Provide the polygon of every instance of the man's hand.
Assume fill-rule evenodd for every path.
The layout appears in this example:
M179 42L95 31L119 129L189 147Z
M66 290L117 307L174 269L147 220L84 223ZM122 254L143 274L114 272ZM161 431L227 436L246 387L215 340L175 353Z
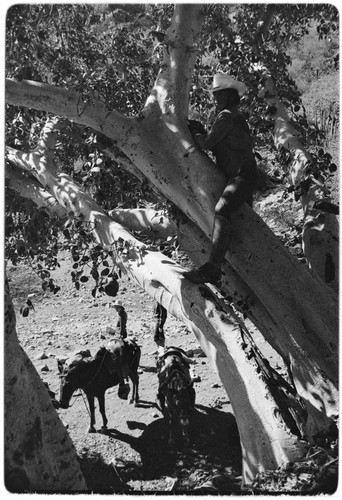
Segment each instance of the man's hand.
M206 132L205 128L202 123L196 120L187 120L187 125L192 135L194 136L197 134L206 134Z

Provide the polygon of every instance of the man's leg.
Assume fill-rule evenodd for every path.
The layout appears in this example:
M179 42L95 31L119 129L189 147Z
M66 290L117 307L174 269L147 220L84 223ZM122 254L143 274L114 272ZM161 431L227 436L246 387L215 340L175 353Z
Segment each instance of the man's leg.
M196 270L183 273L183 276L190 280L192 282L197 284L208 282L216 285L221 275L221 266L224 260L225 255L229 245L230 240L231 226L230 221L226 218L217 214L214 219L214 224L212 240L212 248L207 263Z
M212 238L212 248L207 262L196 270L183 273L183 276L190 281L198 284L207 282L216 285L219 280L221 273L221 267L230 243L231 229L230 215L235 210L251 195L250 191L246 190L246 186L242 178L236 177L227 185L215 208L215 214Z
M210 263L214 266L220 268L224 260L229 245L231 233L231 221L227 218L221 215L215 215L214 221L214 225L212 239L212 246L208 261Z

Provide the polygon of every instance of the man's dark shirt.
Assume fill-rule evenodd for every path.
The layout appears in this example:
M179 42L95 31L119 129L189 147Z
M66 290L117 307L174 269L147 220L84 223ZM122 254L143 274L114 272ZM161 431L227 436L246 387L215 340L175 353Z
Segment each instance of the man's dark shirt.
M239 174L242 177L248 176L251 168L253 169L254 160L253 147L248 125L242 114L238 110L236 107L229 110L225 109L219 113L209 133L204 135L196 134L195 139L201 149L209 149L214 153L217 166L223 170L229 180Z

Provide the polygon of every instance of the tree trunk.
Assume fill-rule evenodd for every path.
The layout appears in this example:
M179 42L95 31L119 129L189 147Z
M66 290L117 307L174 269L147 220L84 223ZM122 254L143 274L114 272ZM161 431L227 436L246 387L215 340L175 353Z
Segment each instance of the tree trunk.
M329 202L330 198L326 196L323 182L312 178L311 186L301 194L300 199L304 213L303 234L303 250L310 269L334 290L338 292L339 270L339 229L337 216L315 209L315 203L323 198ZM283 148L290 152L293 160L287 173L291 184L295 187L299 186L312 160L311 156L304 148L299 139L298 134L291 123L285 108L278 98L276 89L272 78L268 78L262 92L265 96L267 103L273 108L272 117L274 121L274 143L278 149Z
M181 278L182 268L159 252L153 251L138 241L123 227L105 215L97 205L70 180L63 176L63 187L50 185L50 189L58 195L58 200L69 208L77 216L82 214L84 223L91 222L95 241L105 248L113 250L118 265L143 288L172 314L184 322L193 331L214 368L221 378L232 404L238 425L244 454L243 475L245 484L251 482L256 472L274 468L301 457L306 446L305 442L298 439L298 432L294 433L286 424L286 417L274 418L274 412L277 407L276 396L258 373L258 366L247 351L242 332L246 330L242 322L229 306L219 301L208 287L199 287ZM116 252L116 243L120 237L130 252L126 255ZM301 429L305 427L305 418L297 411ZM270 441L278 444L270 446ZM49 176L50 183L53 176Z
M334 292L295 259L248 205L244 205L232 218L232 239L226 258L230 266L243 283L247 284L279 329L272 332L276 344L281 345L282 352L288 353L295 385L299 395L307 402L309 413L312 418L310 436L328 427L328 418L336 416L338 365L337 335L338 329L337 298ZM216 168L207 156L196 150L189 153L187 146L187 135L179 127L176 135L161 118L121 119L116 115L112 126L110 114L104 122L97 110L102 129L109 133L119 121L121 125L117 145L138 168L210 238L213 219L215 200L225 181L223 175L218 171L212 176L212 169ZM40 160L37 155L32 154L27 157L30 164L27 168L39 179L42 185L50 186L50 190L67 210L78 214L77 204L78 188L71 186L68 195L65 188L71 180L63 174L57 180L52 173L33 163ZM43 86L37 91L37 84L10 82L10 102L25 105L34 102L35 107L44 107L53 100L49 112L57 112L56 93L50 91L49 86ZM86 210L93 222L101 226L102 216L97 208L91 212L92 201L88 200ZM68 116L77 119L77 111L72 104ZM39 104L37 97L41 98L44 91L48 91L43 103ZM10 149L12 162L16 161L18 155ZM59 92L59 98L67 99L67 92ZM122 238L129 242L131 235L127 234ZM68 102L78 102L72 96ZM231 280L228 274L222 282ZM116 226L112 220L110 226ZM65 103L62 108L67 111ZM262 324L259 328L263 334Z
M299 428L305 427L305 418L296 400L291 399L297 418L298 429L288 427L287 415L279 409L278 397L282 398L280 386L274 393L247 347L244 334L246 330L241 321L229 306L215 297L208 287L194 285L188 281L178 279L180 268L164 256L160 259L157 253L148 253L144 259L144 265L132 266L127 267L129 275L133 278L156 300L169 310L171 314L183 321L194 334L208 358L213 369L218 373L226 390L236 418L240 436L243 459L243 484L250 484L258 471L274 469L291 461L300 459L307 449L307 444L297 436ZM164 276L161 284L159 276Z
M317 317L321 321L322 335L320 340L316 339L317 345L313 344L315 338L311 336L310 327L300 323L296 324L296 314L300 314L307 307L321 307L317 301L316 305L305 305L305 299L315 300L307 291L298 304L293 303L291 312L291 300L295 300L297 282L293 279L293 298L291 293L279 298L275 297L273 309L266 308L263 301L249 288L248 283L241 278L230 265L227 261L222 268L228 278L220 291L233 302L237 309L249 318L261 332L266 340L282 357L289 366L293 375L296 389L301 397L307 402L309 416L306 431L309 438L323 430L329 429L331 422L330 417L336 420L337 416L338 386L337 379L329 380L322 371L324 360L324 353L328 361L330 348L324 345L324 324L325 318L329 319L329 310L319 309L321 317L317 313ZM172 234L177 234L181 248L187 253L194 263L199 265L206 261L210 250L210 241L197 227L190 223L173 223L163 220L164 227L169 229ZM144 224L140 227L140 231L147 225L154 231L153 219L158 221L158 216L154 216L150 211L144 214L140 210L138 219L133 222L136 212L120 210L118 217L112 212L113 217L129 228L132 223L135 230L139 230L139 221L143 220ZM284 308L284 301L287 300L289 309L284 317L285 321L281 321L281 314L276 316L278 305L279 300L279 307ZM321 292L320 280L312 276L310 272L306 270L309 280L316 284L317 299ZM267 240L270 230L263 232L261 239ZM268 262L275 258L276 252L270 252ZM290 261L296 268L297 260L291 257ZM274 293L282 287L280 282ZM328 293L333 296L332 292L327 288ZM337 356L337 341L335 341L336 351ZM157 222L156 231L160 227Z
M5 485L10 492L15 493L86 491L86 483L77 460L75 449L68 434L52 404L50 397L43 383L29 359L18 343L15 316L8 285L6 279L5 292Z

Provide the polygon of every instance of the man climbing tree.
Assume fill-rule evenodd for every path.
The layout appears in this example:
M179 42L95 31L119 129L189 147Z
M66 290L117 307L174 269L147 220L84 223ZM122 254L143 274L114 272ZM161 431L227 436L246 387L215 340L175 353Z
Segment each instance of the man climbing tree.
M215 207L214 225L212 235L212 246L208 262L195 271L187 272L183 274L186 278L195 283L209 282L217 285L221 272L221 266L229 245L231 228L230 216L232 212L245 202L252 206L252 194L257 184L257 171L250 134L247 123L238 109L240 98L245 91L245 85L226 74L219 73L214 75L212 92L217 103L218 116L210 132L205 135L195 133L194 138L197 145L202 149L212 150L216 158L217 167L223 171L228 181L220 198Z

